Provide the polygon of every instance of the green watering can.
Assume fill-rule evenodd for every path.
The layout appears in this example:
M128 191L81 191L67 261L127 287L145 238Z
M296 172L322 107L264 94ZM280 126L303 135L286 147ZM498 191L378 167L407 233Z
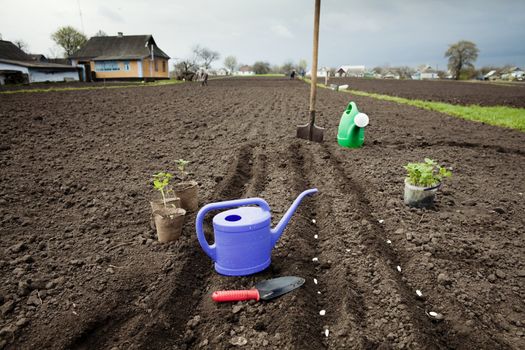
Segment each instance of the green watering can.
M350 148L358 148L362 146L364 141L364 128L369 124L369 119L366 114L359 112L355 102L350 102L346 109L343 113L339 125L337 139L340 146Z

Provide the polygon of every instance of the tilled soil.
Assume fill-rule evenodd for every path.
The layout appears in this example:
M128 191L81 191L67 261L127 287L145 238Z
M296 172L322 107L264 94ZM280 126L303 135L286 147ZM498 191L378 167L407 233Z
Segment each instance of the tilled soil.
M75 82L47 82L27 84L4 85L0 85L0 92L23 90L47 89L74 88L89 88L96 87L103 88L101 87L120 86L125 86L136 85L140 84L140 81L127 81L87 82L83 82L77 81Z
M330 83L341 85L348 84L350 89L362 90L367 92L383 94L411 99L417 99L463 105L502 106L525 108L525 83L506 83L473 82L441 80L425 80L421 81L413 80L393 80L371 79L347 78L331 78Z
M412 107L321 89L318 94L319 125L325 126L325 143L317 144L295 138L295 126L306 121L309 86L301 82L283 79L212 80L207 88L194 83L138 89L0 95L1 230L0 243L0 349L227 349L231 348L330 349L516 349L525 348L524 255L525 133L466 121ZM195 213L188 213L182 237L176 243L158 244L150 224L151 174L161 170L175 170L174 159L190 159L191 176L199 182L200 204L258 195L270 203L274 225L301 191L317 186L319 193L304 200L273 251L272 265L260 274L244 277L219 276L195 239ZM404 163L430 157L453 168L454 175L438 195L435 207L429 210L407 208L402 201ZM284 275L299 275L307 280L303 287L272 301L216 304L209 297L214 290L251 288L258 280ZM351 98L371 117L363 149L340 149L335 140L340 115ZM444 315L442 321L427 317L431 311Z

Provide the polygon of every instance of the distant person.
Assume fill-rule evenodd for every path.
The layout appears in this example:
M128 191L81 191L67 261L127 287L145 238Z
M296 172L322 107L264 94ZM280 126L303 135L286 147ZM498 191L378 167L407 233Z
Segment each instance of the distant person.
M305 71L303 68L300 72L301 77L304 78L305 76Z
M203 72L202 77L202 86L207 86L208 84L208 74L207 72Z
M290 79L293 80L294 79L296 74L295 70L291 70L293 71L290 73Z

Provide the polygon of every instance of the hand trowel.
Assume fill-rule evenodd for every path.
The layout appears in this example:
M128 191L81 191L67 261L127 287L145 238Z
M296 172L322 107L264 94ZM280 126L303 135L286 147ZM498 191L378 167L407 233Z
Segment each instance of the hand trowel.
M237 290L215 291L212 295L212 299L217 302L229 302L251 300L269 300L280 296L302 286L305 281L303 278L292 276L286 276L262 281L256 284L254 288L249 290Z

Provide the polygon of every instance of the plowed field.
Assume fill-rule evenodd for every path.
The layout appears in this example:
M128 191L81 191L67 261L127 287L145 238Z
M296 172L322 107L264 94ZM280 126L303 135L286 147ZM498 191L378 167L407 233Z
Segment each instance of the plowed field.
M525 133L471 122L413 107L321 89L318 93L318 124L325 127L325 143L317 144L295 138L296 125L307 121L309 86L299 81L248 78L210 81L207 87L190 83L158 87L0 95L0 311L0 348L11 349L295 349L525 349L524 233L525 219ZM163 170L176 171L175 159L190 159L191 177L199 182L200 205L224 200L256 196L266 199L272 210L272 222L276 224L298 193L317 186L319 193L304 200L273 251L271 267L261 273L245 277L219 276L195 239L195 213L187 214L182 237L177 242L159 244L150 225L151 174ZM435 209L410 209L402 203L404 164L430 157L453 169L454 173L437 196ZM250 288L261 279L294 274L306 278L305 286L272 301L215 304L210 297L214 290ZM335 139L340 115L351 99L370 117L364 148L353 150L339 148ZM433 311L444 315L442 320L431 319L426 313Z

